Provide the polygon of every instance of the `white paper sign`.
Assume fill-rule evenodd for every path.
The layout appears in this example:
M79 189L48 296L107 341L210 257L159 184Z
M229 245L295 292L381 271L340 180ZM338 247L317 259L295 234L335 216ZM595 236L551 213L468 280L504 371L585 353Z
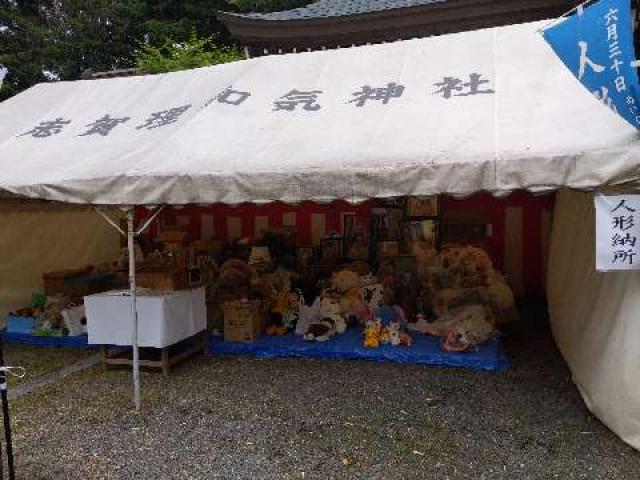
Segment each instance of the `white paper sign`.
M640 244L638 240L640 236L640 195L619 195L615 196L595 195L596 219L596 269L600 271L640 269Z

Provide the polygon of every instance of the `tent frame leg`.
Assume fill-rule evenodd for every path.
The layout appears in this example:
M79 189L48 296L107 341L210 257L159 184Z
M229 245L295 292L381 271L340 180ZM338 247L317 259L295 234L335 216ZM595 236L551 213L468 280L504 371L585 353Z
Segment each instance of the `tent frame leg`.
M129 295L131 299L131 311L132 329L131 334L132 351L133 399L136 412L141 412L141 392L139 371L140 365L138 338L137 294L136 281L135 237L143 233L159 215L163 210L165 205L160 206L149 219L148 218L139 230L135 231L135 205L130 205L125 207L127 218L127 232L123 231L118 224L99 208L94 209L100 215L113 227L122 235L126 236L129 261Z
M136 276L135 239L136 234L134 222L135 216L135 207L129 206L127 209L127 241L129 261L129 276L131 307L132 329L132 337L133 363L132 371L133 377L133 396L136 412L140 412L141 408L141 399L139 369L138 325L137 306Z

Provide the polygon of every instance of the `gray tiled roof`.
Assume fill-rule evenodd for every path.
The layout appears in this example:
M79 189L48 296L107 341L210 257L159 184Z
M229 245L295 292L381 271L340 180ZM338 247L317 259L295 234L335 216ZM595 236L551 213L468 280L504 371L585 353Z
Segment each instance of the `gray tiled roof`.
M442 3L448 0L320 0L307 6L289 10L269 13L261 13L233 14L241 17L259 20L278 21L301 20L355 15L374 12L424 5Z

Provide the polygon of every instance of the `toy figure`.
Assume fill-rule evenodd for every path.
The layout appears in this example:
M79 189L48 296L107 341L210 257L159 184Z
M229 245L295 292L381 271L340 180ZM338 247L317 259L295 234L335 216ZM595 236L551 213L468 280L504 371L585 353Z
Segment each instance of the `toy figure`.
M390 343L390 334L389 327L382 327L379 336L380 344L386 344Z
M380 345L380 331L381 327L379 323L375 320L370 320L365 327L364 332L364 344L365 348L378 348Z
M400 323L396 321L392 321L388 327L389 337L389 343L393 346L399 346L401 342L400 339Z

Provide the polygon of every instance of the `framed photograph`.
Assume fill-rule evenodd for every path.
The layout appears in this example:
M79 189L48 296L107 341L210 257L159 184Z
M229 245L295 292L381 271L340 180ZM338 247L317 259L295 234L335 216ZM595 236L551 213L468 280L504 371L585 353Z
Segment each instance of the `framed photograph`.
M326 237L321 240L321 260L324 262L334 262L340 259L341 255L342 237Z
M383 208L379 209L372 209L372 233L375 241L398 241L402 239L402 223L404 219L404 210L397 208Z
M438 196L433 196L429 197L408 197L406 213L408 217L435 217L439 215L438 202Z
M312 247L298 247L296 253L298 264L303 267L307 267L311 263L313 259L314 251Z
M430 249L436 246L438 232L437 231L438 226L436 220L422 220L418 221L408 221L404 223L404 242L408 247L414 243L425 243Z
M345 257L353 259L368 259L370 255L371 239L371 216L361 216L345 214L343 218L344 232L344 242L343 253Z

